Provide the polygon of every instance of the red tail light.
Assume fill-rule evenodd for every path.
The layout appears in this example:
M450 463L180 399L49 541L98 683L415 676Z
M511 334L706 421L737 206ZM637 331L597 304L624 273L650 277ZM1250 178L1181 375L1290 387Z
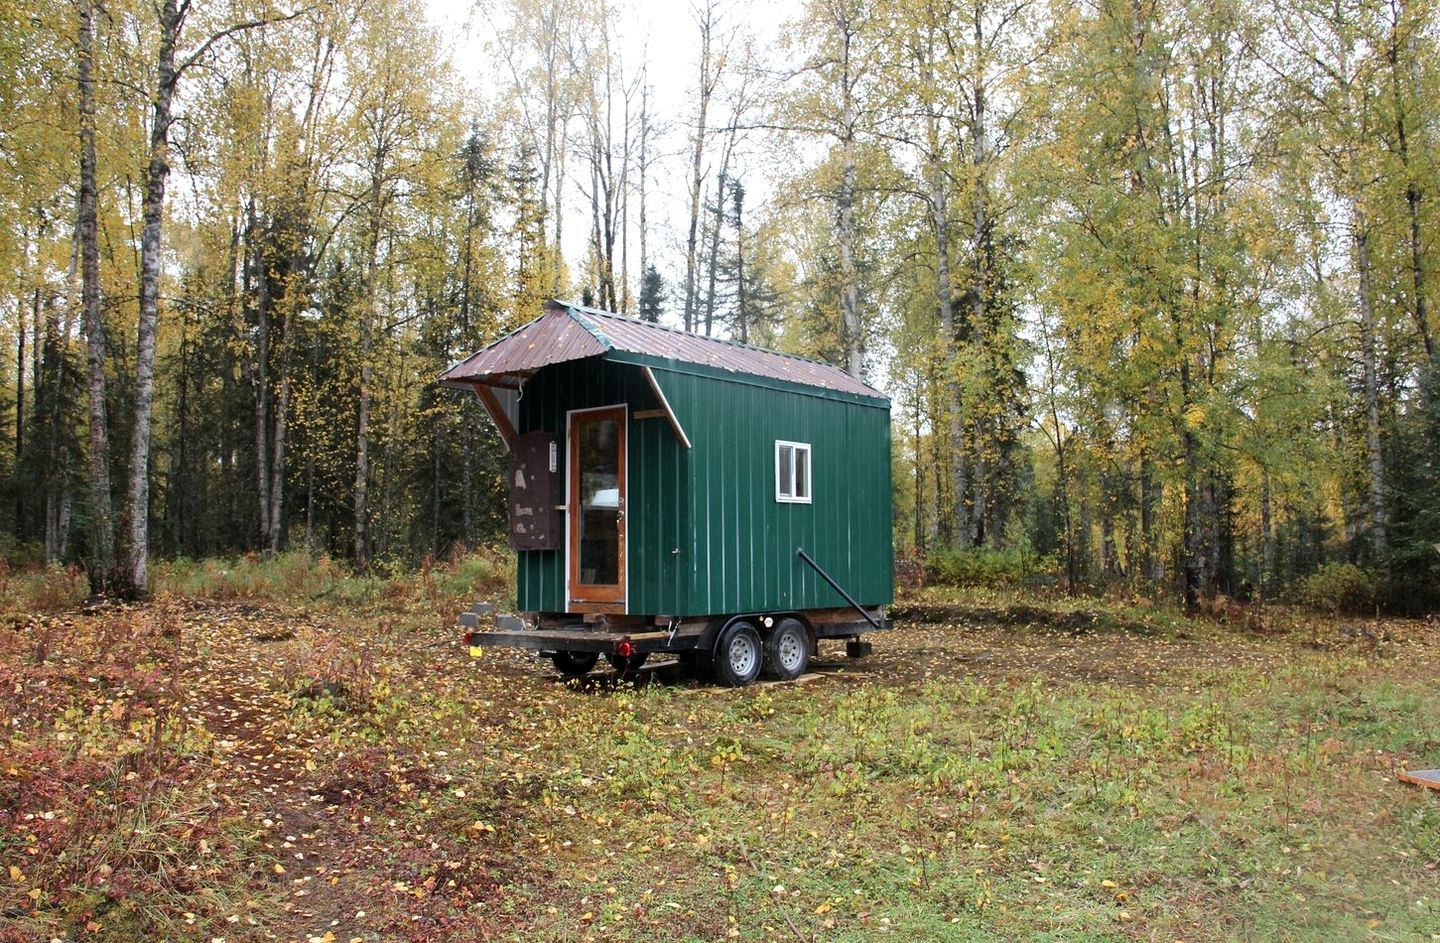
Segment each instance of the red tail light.
M628 658L635 654L635 648L632 642L628 640L623 640L616 644L615 653L622 658Z

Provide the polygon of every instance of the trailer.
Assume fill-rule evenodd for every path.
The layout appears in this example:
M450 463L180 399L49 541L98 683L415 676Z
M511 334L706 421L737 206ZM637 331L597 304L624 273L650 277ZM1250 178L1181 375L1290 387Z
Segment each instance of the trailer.
M517 613L482 630L483 607L459 617L470 644L520 648L546 654L564 676L584 676L605 656L618 671L631 671L656 652L710 664L722 684L748 685L764 670L780 680L802 675L822 640L844 640L852 658L870 652L865 634L890 627L885 610L893 596L890 403L883 395L835 366L742 344L708 338L557 300L539 317L445 371L441 384L476 393L510 451L508 490L509 540L517 555Z

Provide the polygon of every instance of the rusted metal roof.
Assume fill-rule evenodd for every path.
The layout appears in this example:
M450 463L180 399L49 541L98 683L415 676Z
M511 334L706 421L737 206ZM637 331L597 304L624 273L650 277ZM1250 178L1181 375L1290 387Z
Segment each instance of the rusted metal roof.
M546 365L617 352L660 358L730 372L825 389L868 398L886 398L882 394L833 365L739 343L710 338L571 303L558 301L549 303L545 314L447 370L439 379L447 385L491 384L508 386Z
M546 365L595 356L605 352L606 346L564 309L551 307L544 315L496 341L447 370L440 378L441 383L449 384L496 383L512 385L506 378L527 377Z

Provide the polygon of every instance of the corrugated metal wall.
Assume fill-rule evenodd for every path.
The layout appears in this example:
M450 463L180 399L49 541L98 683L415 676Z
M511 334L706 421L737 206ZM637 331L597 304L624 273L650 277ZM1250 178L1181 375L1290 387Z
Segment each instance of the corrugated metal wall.
M845 606L845 601L797 556L802 547L863 605L882 605L892 600L890 438L887 408L770 388L754 381L717 379L656 369L657 379L692 441L693 484L687 501L692 528L681 550L690 583L689 615ZM809 505L776 501L775 440L795 441L811 444L813 499Z
M526 384L520 403L520 432L543 430L558 438L562 480L567 482L566 411L625 403L629 405L627 424L627 569L630 611L654 614L680 614L684 609L688 581L681 577L679 557L669 551L681 541L687 507L680 499L687 458L665 419L634 420L634 412L660 407L640 368L592 359L547 367ZM524 611L565 612L565 551L519 552L518 557L517 590L519 608Z
M629 606L631 613L686 616L843 606L845 601L795 555L802 546L864 605L888 604L892 597L890 438L888 410L845 398L797 393L754 377L718 378L655 365L655 376L694 445L684 450L664 419L634 420L633 413L659 407L639 367L593 359L546 368L527 384L520 404L521 432L542 429L564 439L566 410L629 403L628 560ZM523 611L564 611L564 553L553 551L519 553L518 600ZM812 504L789 504L775 501L774 442L780 439L812 444Z

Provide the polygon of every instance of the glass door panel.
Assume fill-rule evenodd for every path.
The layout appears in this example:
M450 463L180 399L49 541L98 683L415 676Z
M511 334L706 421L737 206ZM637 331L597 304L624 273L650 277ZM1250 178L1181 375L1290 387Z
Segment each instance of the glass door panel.
M576 601L623 602L625 529L625 414L623 408L583 412L571 416L571 596Z

